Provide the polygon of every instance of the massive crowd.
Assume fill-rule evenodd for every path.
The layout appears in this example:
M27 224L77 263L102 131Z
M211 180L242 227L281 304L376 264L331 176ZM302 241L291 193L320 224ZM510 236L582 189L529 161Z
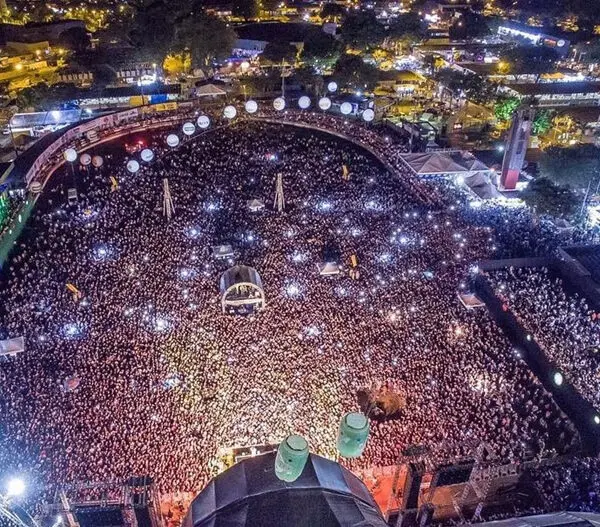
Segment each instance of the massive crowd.
M578 434L484 310L466 311L457 297L473 260L545 247L545 235L519 210L471 209L443 184L410 186L408 169L392 157L407 147L393 144L391 162L401 177L392 176L373 156L353 145L323 134L256 122L235 124L187 141L173 152L164 153L165 133L140 138L161 155L134 175L127 172L122 140L98 150L106 159L103 169L78 169L79 206L68 206L65 194L74 181L68 170L55 175L39 203L28 230L5 269L0 296L0 337L25 335L26 352L0 365L4 388L0 400L0 473L24 472L41 485L82 480L103 480L150 473L161 491L194 491L205 485L218 466L221 448L275 442L293 431L306 435L314 452L334 456L337 427L343 413L358 408L357 390L384 385L405 395L406 406L400 419L374 422L365 455L351 466L394 465L402 448L412 444L441 445L449 457L482 442L498 461L522 460L543 452L567 453L577 448ZM235 262L257 268L265 288L267 307L255 316L241 317L222 315L218 285L221 273ZM318 275L324 247L337 246L343 273L332 278ZM530 234L525 238L496 239L493 222L509 220ZM176 212L169 222L162 214L162 178L168 178ZM281 172L287 206L282 214L272 209L276 175ZM231 243L236 253L229 263L214 260L211 247ZM356 281L347 274L351 255L357 255L361 277ZM256 198L266 202L263 212L250 212L247 202ZM81 294L77 297L66 285L71 283ZM119 180L116 190L109 177ZM342 178L345 165L350 179Z
M512 309L525 329L531 333L543 350L547 357L553 361L573 383L581 394L593 404L600 405L600 334L597 327L600 321L586 299L575 293L570 293L560 277L556 276L546 267L540 268L510 268L492 273L492 279L498 296L503 299L507 308Z

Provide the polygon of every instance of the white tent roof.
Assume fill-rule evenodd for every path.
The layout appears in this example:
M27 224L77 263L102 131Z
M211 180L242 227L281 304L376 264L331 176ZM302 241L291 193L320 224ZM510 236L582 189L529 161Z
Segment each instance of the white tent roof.
M224 245L213 246L213 256L216 258L227 258L234 255L233 247L229 244L222 244Z
M475 172L490 172L488 167L468 152L449 152L437 151L439 152L414 153L403 155L403 158L416 174L421 175L455 174L459 173L464 174Z
M266 206L265 205L263 201L257 199L253 199L249 201L248 202L248 206L250 210L254 211L262 209Z
M213 84L207 84L196 88L195 92L197 96L217 96L226 95L226 91L219 87Z
M25 350L25 346L24 337L20 336L22 337L18 337L4 340L0 340L0 356L5 355L16 355L17 353L21 353Z
M338 264L333 262L325 262L319 266L319 271L321 275L331 275L338 274L340 273L340 269Z

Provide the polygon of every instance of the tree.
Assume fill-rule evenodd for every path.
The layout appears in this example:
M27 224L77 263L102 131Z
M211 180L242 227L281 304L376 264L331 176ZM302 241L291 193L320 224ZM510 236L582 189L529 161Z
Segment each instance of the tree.
M347 45L362 50L379 46L383 41L385 37L385 29L377 20L373 12L368 11L366 12L358 12L350 14L346 17L340 29L341 40Z
M213 62L223 60L229 56L234 45L237 34L221 20L202 11L198 10L191 13L182 20L177 34L175 47L179 52L188 51L191 57L191 64L193 68L211 69Z
M554 71L559 57L558 52L552 48L542 46L524 45L522 46L516 46L508 49L500 56L501 63L505 63L507 67L514 75L523 74L532 74L536 76L535 82L537 83L542 74Z
M371 91L376 86L378 79L378 70L375 66L365 63L359 56L353 55L343 55L337 62L334 69L333 76L340 85L352 90L364 91L365 90Z
M175 22L180 12L172 5L167 3L163 0L155 0L148 4L143 4L138 6L133 22L133 27L130 33L131 42L136 49L139 60L161 63L173 46L175 37Z
M449 29L449 35L451 40L467 40L480 37L487 35L490 31L485 17L472 11L466 11L462 16L455 20Z
M600 38L593 38L586 42L579 42L575 48L575 57L585 64L597 64L600 60Z
M310 32L304 46L302 53L302 60L318 72L331 69L337 61L343 51L343 44L330 35L324 32L320 28Z
M547 109L541 109L536 112L532 125L532 133L535 135L543 135L549 132L552 126L552 112Z
M247 21L251 19L257 18L259 14L259 6L257 0L234 0L232 6L232 15L243 18Z
M405 49L422 40L426 34L426 27L421 18L416 12L410 12L405 14L400 14L389 26L386 33L386 40L396 48L400 48Z
M90 45L90 39L89 35L85 29L80 27L73 27L62 32L59 37L59 45L67 49L80 53L86 50Z
M347 12L345 8L339 4L333 3L325 3L320 13L321 19L328 20L337 21L345 16Z
M77 101L79 92L75 85L68 83L59 83L49 86L45 83L41 83L19 91L16 98L17 106L22 109L31 108L41 111L49 111L63 108L66 102Z
M279 63L294 64L297 54L297 48L286 42L274 41L268 43L260 56L261 61L266 60L273 63Z
M520 101L515 97L502 97L504 98L499 98L494 106L494 113L496 118L500 121L507 121L511 120L514 114L520 105Z
M521 197L529 207L533 208L538 213L558 217L569 216L575 212L577 208L577 197L570 187L558 185L546 178L538 178L529 183L526 189L522 192Z

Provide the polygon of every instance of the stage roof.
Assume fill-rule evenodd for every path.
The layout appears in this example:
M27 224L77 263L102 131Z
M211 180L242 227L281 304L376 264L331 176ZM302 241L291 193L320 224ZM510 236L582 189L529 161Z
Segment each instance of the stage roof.
M215 478L208 485L193 501L183 523L183 527L259 526L264 527L297 527L304 526L335 527L369 526L382 527L386 525L373 498L359 479L337 463L313 454L309 458L301 476L294 483L287 483L278 479L274 474L275 452L243 460Z
M81 110L76 109L74 110L55 110L47 112L22 113L18 113L12 116L10 120L11 127L19 129L37 126L58 125L70 124L77 122L81 119Z
M263 288L261 279L258 273L254 268L242 265L236 265L225 271L221 276L220 285L221 292L225 292L232 286L236 284L247 283L253 284L262 290Z
M468 175L477 172L490 172L488 167L468 152L456 151L447 152L439 151L437 152L403 154L403 158L417 175L428 175L461 174Z

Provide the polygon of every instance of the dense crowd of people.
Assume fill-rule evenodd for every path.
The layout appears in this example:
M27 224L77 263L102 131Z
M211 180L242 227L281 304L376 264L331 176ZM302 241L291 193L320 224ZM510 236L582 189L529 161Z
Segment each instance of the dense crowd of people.
M505 301L505 306L513 311L524 328L531 333L543 350L547 357L555 363L583 396L596 406L600 406L600 334L598 326L600 320L585 298L575 293L570 293L561 278L555 275L546 267L539 268L510 268L490 273L497 295Z
M62 482L115 479L150 473L161 491L196 491L217 472L223 448L278 442L291 431L305 435L313 452L334 457L337 428L343 413L358 409L357 391L384 386L403 395L406 405L398 419L374 420L365 454L351 467L393 465L407 445L441 446L450 459L482 441L497 462L527 460L543 452L569 453L577 448L578 434L485 311L465 310L458 298L472 261L545 248L547 234L521 210L471 209L444 183L416 183L397 154L407 149L402 143L376 138L372 130L359 137L375 151L388 151L394 176L367 151L331 136L274 124L244 122L214 130L166 152L164 133L140 136L158 157L135 174L127 172L123 140L96 150L106 159L102 169L79 169L74 179L68 170L56 174L41 198L26 234L2 272L0 337L25 336L26 352L0 365L4 388L0 401L0 473L23 472L43 487ZM263 279L267 308L249 318L222 314L219 276L233 263L252 265ZM325 251L333 246L339 254L340 275L326 278L318 272ZM495 222L511 221L528 236L497 239ZM170 222L162 215L163 177L168 179L175 210ZM276 176L281 173L287 208L281 214L273 209ZM214 259L212 247L231 243L236 254L226 262ZM66 193L75 182L81 195L78 206L67 205ZM348 276L352 254L358 259L359 279ZM247 202L262 199L267 208L252 213Z

